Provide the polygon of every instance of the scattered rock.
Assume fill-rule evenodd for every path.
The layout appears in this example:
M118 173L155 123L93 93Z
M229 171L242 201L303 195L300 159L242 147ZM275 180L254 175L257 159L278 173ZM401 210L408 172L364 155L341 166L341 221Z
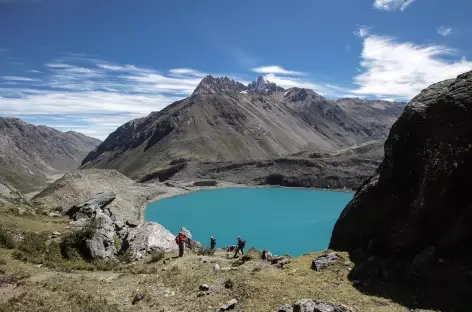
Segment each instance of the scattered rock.
M281 306L278 310L278 312L353 312L348 308L341 305L337 305L316 300L303 299L292 305L288 304Z
M126 225L132 228L136 227L140 225L140 222L137 220L127 220L126 223Z
M208 284L202 284L199 286L199 290L204 291L208 291L210 288Z
M70 216L73 220L77 221L81 219L88 219L94 217L97 211L104 208L114 200L116 196L113 192L109 191L107 192L102 192L97 194L91 198L81 204L72 206L66 213L66 215Z
M197 293L197 297L202 297L210 294L210 292L208 291L201 291Z
M221 269L218 263L216 263L214 267L214 273L217 274L221 271Z
M234 309L238 302L236 299L232 299L229 301L218 309L218 310L215 311L219 312L226 311Z
M234 287L234 284L232 280L230 279L229 279L225 281L224 286L226 289L230 289Z
M341 259L341 258L338 254L333 252L319 257L312 261L312 269L317 271L320 270L324 269L333 264L338 263Z
M132 305L134 305L145 298L145 295L141 293L137 293L134 297L132 301Z
M57 237L61 235L61 233L57 231L53 232L52 235L53 237Z

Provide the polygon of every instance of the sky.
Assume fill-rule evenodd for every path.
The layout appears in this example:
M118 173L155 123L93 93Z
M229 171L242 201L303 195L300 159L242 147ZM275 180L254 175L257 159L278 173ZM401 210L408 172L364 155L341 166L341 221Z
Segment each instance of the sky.
M308 87L328 98L357 97L407 101L432 83L451 78L472 69L472 23L470 16L472 0L242 0L234 1L210 0L181 0L167 1L145 0L0 0L0 116L15 116L35 124L44 124L63 131L74 130L103 140L119 126L133 119L143 117L189 95L205 75L225 76L247 83L261 76L284 87Z

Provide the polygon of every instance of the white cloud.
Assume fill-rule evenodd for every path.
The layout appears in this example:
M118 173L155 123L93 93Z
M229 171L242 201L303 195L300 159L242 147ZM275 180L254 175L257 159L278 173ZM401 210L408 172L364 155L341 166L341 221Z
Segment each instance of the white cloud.
M203 77L207 74L200 72L200 71L188 68L179 68L175 69L171 69L170 68L169 73L179 75L186 75L199 77Z
M22 72L31 73L32 77L8 76L0 77L3 87L0 87L0 109L1 115L12 115L21 117L39 124L45 124L64 130L76 130L103 139L120 125L135 118L143 117L153 111L158 111L173 102L190 95L206 73L190 68L179 68L166 71L159 71L128 64L116 64L100 60L86 58L82 56L66 56L57 60L44 64L45 70L41 72L35 69L26 69Z
M13 76L3 76L2 79L8 81L35 81L35 79L27 77Z
M358 24L358 28L352 32L357 36L362 37L366 37L369 33L372 28L373 30L373 27L365 26L359 26Z
M374 4L374 8L381 10L391 11L400 9L402 11L404 10L416 0L375 0Z
M364 95L375 95L381 97L394 97L406 99L410 99L423 89L434 83L455 77L464 72L472 70L472 62L463 59L449 60L458 52L447 47L436 45L418 45L408 42L398 42L392 38L372 35L364 38L361 65L363 71L354 78L354 83L360 87L352 93ZM448 56L448 61L444 56Z
M451 27L447 27L441 26L437 28L437 33L440 35L445 37L451 34L453 29Z
M276 66L264 66L253 68L252 69L253 72L264 74L274 74L293 75L304 75L304 73L297 71L287 70L279 66L275 65Z

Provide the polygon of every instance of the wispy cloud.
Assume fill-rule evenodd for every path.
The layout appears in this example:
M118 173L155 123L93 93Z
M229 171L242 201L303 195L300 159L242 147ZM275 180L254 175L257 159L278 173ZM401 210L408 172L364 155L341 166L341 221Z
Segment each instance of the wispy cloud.
M128 64L118 64L86 57L82 56L66 56L44 64L41 70L35 69L28 69L21 72L31 74L25 77L12 75L0 77L4 87L0 87L0 110L3 115L13 115L23 117L27 120L52 126L66 130L76 130L103 139L120 125L132 119L145 116L153 111L158 111L173 102L190 95L206 73L190 68L177 68L164 71L160 71Z
M372 28L373 30L373 27L369 26L361 25L357 25L357 28L352 32L357 36L362 37L366 37L369 33Z
M392 11L399 10L403 11L404 10L416 0L375 0L373 7L380 10Z
M452 33L453 29L451 27L447 27L441 26L437 28L437 33L440 35L445 37L450 35Z
M15 76L4 76L0 78L7 81L35 81L35 79L27 77Z
M7 48L6 48L0 48L0 53L5 52L7 52L11 50Z
M252 67L252 71L263 74L274 74L293 75L297 76L300 75L304 75L304 73L302 72L297 71L287 70L277 65L275 65L270 66L264 66L253 68Z
M379 97L396 97L406 99L410 99L426 87L436 82L452 78L464 72L472 70L472 63L464 58L457 58L457 51L448 47L436 45L419 45L409 42L400 42L391 37L373 35L365 36L363 43L362 60L360 64L362 68L361 73L354 78L354 83L360 87L352 93L364 95L375 95Z

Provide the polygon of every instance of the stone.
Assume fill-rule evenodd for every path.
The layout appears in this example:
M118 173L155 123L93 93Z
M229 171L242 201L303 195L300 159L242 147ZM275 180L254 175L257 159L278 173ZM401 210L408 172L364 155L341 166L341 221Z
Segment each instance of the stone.
M221 270L221 269L218 263L217 262L214 266L214 272L215 274L219 274Z
M292 305L287 304L280 307L278 312L351 312L353 311L344 306L340 305L333 304L321 301L308 299L303 299L299 301Z
M96 228L95 232L92 237L86 241L86 245L89 250L92 259L114 259L116 254L119 250L115 245L116 234L115 233L115 228L113 222L108 215L100 211L96 212L95 219L92 219L95 224Z
M175 236L164 228L162 225L152 222L144 222L136 227L129 229L127 240L129 244L129 249L133 254L133 259L140 259L152 252L165 251L163 252L179 251L175 242Z
M208 291L210 288L208 284L202 284L199 286L199 290L204 291Z
M448 261L470 263L471 256L467 244L472 236L472 198L468 195L472 184L472 91L472 71L460 75L456 78L431 85L411 100L400 117L392 127L384 148L385 152L384 160L376 171L358 190L351 202L346 206L336 223L331 238L330 249L350 251L357 249L366 251L371 240L378 239L373 251L383 257L410 262L416 258L430 255L430 251L422 253L430 247L435 247L435 257Z
M419 267L431 263L434 258L435 251L435 247L433 246L430 247L417 254L413 260L413 265Z
M235 308L238 302L236 299L231 299L231 300L227 302L227 303L223 305L217 310L216 311L218 312L227 311L231 310Z
M139 293L135 295L132 301L132 305L134 305L145 298L145 295L141 293Z
M99 209L102 209L112 202L116 197L114 193L110 191L102 192L97 194L91 198L81 204L72 206L66 213L66 215L70 216L72 220L77 220L81 219L94 217L96 213Z
M234 287L234 284L232 280L230 279L229 279L225 281L224 286L226 289L230 289Z
M210 294L210 292L208 291L201 291L197 293L197 297L202 297Z
M53 232L52 235L53 237L57 237L61 235L61 233L57 231Z
M333 264L341 262L341 258L337 253L333 252L325 255L320 256L314 260L313 259L312 265L312 269L318 271L326 268Z

